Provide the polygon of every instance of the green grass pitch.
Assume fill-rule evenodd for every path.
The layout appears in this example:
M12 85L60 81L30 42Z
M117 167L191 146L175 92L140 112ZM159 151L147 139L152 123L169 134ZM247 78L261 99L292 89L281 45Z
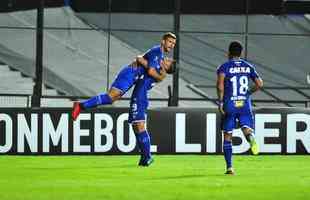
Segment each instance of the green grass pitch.
M155 155L155 161L151 167L137 167L138 156L12 156L2 155L0 159L0 200L87 200L162 200L170 200L174 199L183 200L213 200L220 199L243 200L283 200L310 199L310 156L282 156L277 155L263 156L234 156L234 167L237 175L231 176L224 175L224 161L223 156L207 155L177 155L171 156Z

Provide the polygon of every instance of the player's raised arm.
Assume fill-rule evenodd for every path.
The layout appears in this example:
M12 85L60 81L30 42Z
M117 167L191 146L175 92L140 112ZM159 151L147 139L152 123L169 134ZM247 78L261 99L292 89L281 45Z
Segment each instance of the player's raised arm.
M154 68L150 68L148 71L148 74L158 81L158 82L163 80L166 76L167 74L171 74L174 73L175 69L173 64L175 63L175 60L171 58L166 57L161 61L160 65L161 69L159 74Z
M165 76L166 78L167 73L164 67L161 67L160 73L157 72L155 68L151 67L150 67L147 72L149 76L153 77L157 82L159 82L163 80L164 80Z
M152 77L158 82L162 81L166 76L166 73L167 75L165 68L168 67L163 65L168 65L164 62L161 63L161 68L160 73L157 72L155 68L156 67L148 66L148 62L142 55L138 55L136 58L136 63L137 65L141 65L147 70L147 74Z
M146 70L148 75L152 77L158 82L162 81L166 76L167 72L166 74L165 66L164 68L162 65L166 64L162 62L161 64L161 68L160 73L157 72L155 68L156 67L149 66L148 60L143 57L143 55L138 55L135 60L136 64L138 65L142 65Z

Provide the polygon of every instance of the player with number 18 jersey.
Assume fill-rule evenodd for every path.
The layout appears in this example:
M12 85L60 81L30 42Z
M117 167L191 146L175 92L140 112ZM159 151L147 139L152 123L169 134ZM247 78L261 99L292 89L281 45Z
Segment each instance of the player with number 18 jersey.
M217 70L217 74L224 74L225 78L224 83L224 90L223 107L226 114L226 118L231 118L230 120L226 120L223 126L223 131L231 132L236 126L235 118L239 118L239 120L241 127L245 126L254 129L253 125L254 121L253 119L250 95L249 90L249 83L259 77L258 73L256 71L254 66L246 61L240 58L236 59L231 59L225 63L220 66Z

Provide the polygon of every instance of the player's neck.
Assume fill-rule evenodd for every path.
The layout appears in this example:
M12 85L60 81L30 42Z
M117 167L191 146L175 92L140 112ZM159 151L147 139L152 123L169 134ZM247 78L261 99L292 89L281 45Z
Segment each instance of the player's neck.
M164 50L164 49L163 45L160 45L160 49L162 53L166 53Z
M229 60L240 60L241 58L242 57L238 57L234 56L235 57L229 57Z

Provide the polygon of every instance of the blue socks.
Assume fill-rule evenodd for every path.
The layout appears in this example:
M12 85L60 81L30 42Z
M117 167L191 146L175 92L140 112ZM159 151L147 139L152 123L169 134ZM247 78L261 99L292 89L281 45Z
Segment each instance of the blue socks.
M136 137L138 145L138 146L141 152L144 157L144 158L149 159L151 158L151 154L150 150L151 146L150 137L147 131L142 131L144 132L141 132L137 134L136 133Z
M224 155L226 163L227 168L231 168L232 166L232 142L230 141L228 141L224 139L223 143L223 147Z
M97 96L95 96L83 102L81 102L82 106L87 109L88 108L90 108L95 107L99 105L103 105L112 104L112 100L110 96L108 94L104 93L105 94L101 94Z

